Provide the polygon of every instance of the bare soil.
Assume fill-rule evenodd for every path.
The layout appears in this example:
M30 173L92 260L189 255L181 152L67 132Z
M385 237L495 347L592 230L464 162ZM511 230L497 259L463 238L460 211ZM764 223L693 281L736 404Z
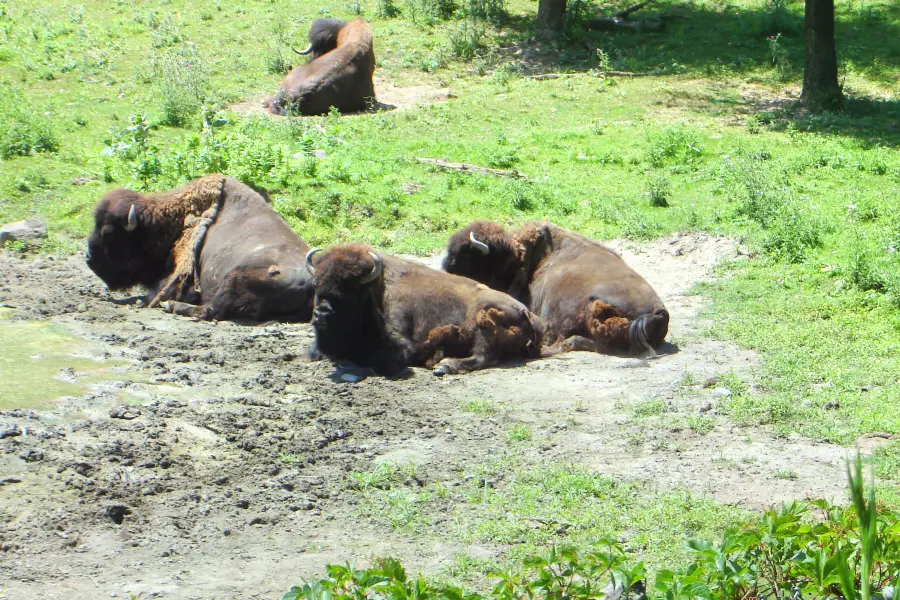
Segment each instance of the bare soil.
M373 80L375 87L377 101L373 107L374 111L404 110L423 105L445 102L454 97L450 88L437 87L429 85L399 86L392 79L375 76ZM251 97L241 102L232 104L227 107L232 112L243 115L252 114L266 114L275 118L286 118L280 115L271 115L263 105L263 100L273 94Z
M659 358L651 361L578 353L459 376L436 378L423 368L397 381L374 377L346 382L354 368L301 359L313 338L310 325L274 323L262 325L200 322L134 306L107 292L78 257L35 261L0 255L0 305L14 308L13 318L51 320L96 344L107 357L130 361L119 379L96 385L88 395L63 398L43 408L0 411L0 599L126 598L128 592L173 599L276 598L299 579L321 573L324 564L392 554L415 570L435 570L451 558L454 544L416 541L359 516L349 474L369 471L380 461L415 462L430 482L450 481L505 443L505 425L516 420L529 423L541 442L527 452L623 478L646 481L648 491L682 488L751 509L809 495L835 498L843 495L842 448L798 439L775 440L762 430L734 427L717 413L708 379L730 371L748 374L758 362L753 353L703 336L702 298L689 292L695 282L711 277L716 262L738 256L733 241L694 234L667 238L649 244L613 243L661 294L672 314L671 341ZM661 398L680 411L711 416L715 427L707 435L632 418L634 404ZM490 419L477 419L460 407L473 397L503 403L511 408ZM685 387L685 373L700 384Z

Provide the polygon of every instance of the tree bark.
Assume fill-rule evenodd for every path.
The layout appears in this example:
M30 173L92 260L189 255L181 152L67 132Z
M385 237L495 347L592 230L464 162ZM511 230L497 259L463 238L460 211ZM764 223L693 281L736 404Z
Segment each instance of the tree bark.
M539 0L538 12L536 26L539 31L550 32L559 32L563 30L565 22L566 0Z
M803 86L800 101L812 108L821 109L841 108L843 102L843 94L837 80L837 65L834 32L834 0L805 0L805 62Z

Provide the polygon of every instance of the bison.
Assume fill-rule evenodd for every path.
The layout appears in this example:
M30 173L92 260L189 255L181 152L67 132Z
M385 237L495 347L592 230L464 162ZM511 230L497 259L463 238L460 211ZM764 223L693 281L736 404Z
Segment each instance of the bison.
M303 261L309 247L269 205L259 192L233 179L216 174L198 178L180 189L160 194L143 194L125 189L110 191L98 202L94 213L95 227L89 238L86 260L88 267L114 291L141 285L149 289L149 305L162 307L178 314L213 320L240 318L258 321L279 317L308 321L311 316L314 287Z
M332 107L344 113L365 110L375 97L373 78L375 64L372 29L364 19L357 19L347 22L331 19L319 19L312 24L309 34L309 47L297 54L311 55L311 61L292 69L282 82L281 89L272 100L268 101L270 113L286 115L326 115Z
M317 284L312 322L315 332L315 346L311 353L313 357L323 355L333 360L345 359L384 375L395 375L410 366L425 366L433 369L435 375L462 373L490 367L510 357L538 357L541 347L540 330L527 308L515 299L469 279L455 276L386 254L376 254L364 245L352 244L330 248L315 256L321 249L313 249L307 254L306 263Z
M477 220L452 236L442 266L446 272L468 277L505 292L527 305L542 321L545 340L550 347L544 354L568 350L589 350L612 353L625 351L653 356L667 334L669 315L660 298L647 282L626 264L617 253L595 241L548 223L529 223L511 234L495 223Z

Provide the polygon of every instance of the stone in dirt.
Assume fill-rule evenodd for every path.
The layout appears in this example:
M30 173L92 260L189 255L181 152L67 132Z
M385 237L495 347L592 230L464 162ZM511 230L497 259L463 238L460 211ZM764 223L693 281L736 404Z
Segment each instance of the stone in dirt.
M47 224L41 219L35 218L31 218L22 221L9 223L0 228L0 247L2 247L8 242L36 242L41 241L47 237Z
M18 425L14 424L10 427L0 425L0 439L4 439L10 437L16 437L22 435L22 431Z
M136 407L123 406L113 409L110 413L110 417L114 419L132 420L138 418L142 414L140 409Z

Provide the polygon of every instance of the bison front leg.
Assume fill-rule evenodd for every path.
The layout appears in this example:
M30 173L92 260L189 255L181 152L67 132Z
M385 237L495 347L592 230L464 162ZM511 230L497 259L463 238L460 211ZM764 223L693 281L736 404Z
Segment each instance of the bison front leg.
M160 303L160 308L167 312L181 316L202 319L208 319L208 308L202 305L195 305L183 302L168 300Z

